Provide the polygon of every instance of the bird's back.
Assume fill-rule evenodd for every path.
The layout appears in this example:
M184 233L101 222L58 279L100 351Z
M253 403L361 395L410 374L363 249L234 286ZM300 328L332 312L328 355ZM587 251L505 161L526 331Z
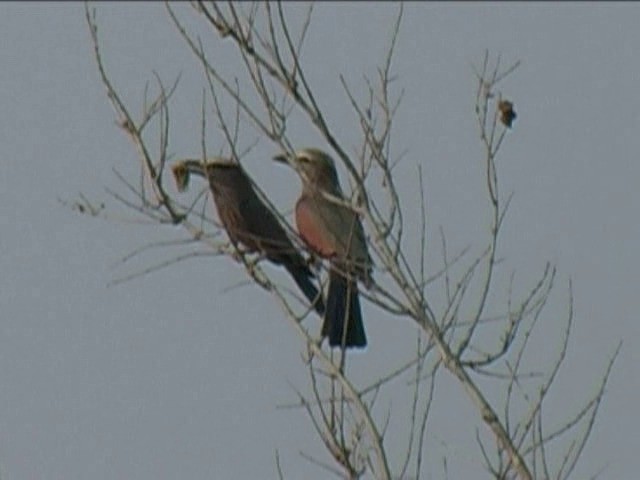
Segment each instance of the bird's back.
M259 197L250 179L240 168L218 168L210 172L209 177L216 205L220 219L232 240L242 244L251 250L265 253L271 260L281 263L284 259L288 260L295 259L296 263L304 264L304 260L297 252L278 219Z

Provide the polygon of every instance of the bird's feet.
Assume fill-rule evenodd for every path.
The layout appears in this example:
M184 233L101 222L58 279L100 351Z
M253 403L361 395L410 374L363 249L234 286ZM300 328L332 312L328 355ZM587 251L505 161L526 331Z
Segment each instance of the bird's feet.
M312 253L311 252L305 261L305 262L308 267L316 272L320 270L321 266L321 261L317 256Z
M245 259L246 256L249 252L238 245L234 244L233 246L234 248L232 254L232 258L236 261L240 263L247 263Z

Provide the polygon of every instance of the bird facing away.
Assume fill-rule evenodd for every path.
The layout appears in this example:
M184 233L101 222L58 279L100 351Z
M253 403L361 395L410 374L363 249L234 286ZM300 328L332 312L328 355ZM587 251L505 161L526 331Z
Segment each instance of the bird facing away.
M238 163L217 157L205 163L199 160L182 160L171 167L179 191L184 191L188 186L190 173L207 178L219 218L234 246L243 245L247 251L261 253L274 264L281 265L287 270L319 315L323 315L325 307L320 293L311 280L313 274L302 256L296 249L277 218L258 196L249 177Z
M318 149L308 148L297 151L291 161L296 167L302 178L302 192L296 204L295 215L298 232L310 249L321 257L329 259L331 264L325 316L322 331L323 335L328 336L330 346L353 347L364 347L367 343L362 317L357 286L358 278L369 288L372 283L371 271L372 261L368 251L363 228L356 212L339 201L344 199L333 160L329 155ZM288 155L277 155L274 160L289 164ZM339 200L331 199L327 194Z

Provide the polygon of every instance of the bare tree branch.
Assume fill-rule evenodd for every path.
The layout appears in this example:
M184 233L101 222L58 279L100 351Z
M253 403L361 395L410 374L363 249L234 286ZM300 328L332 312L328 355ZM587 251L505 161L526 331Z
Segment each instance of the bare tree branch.
M309 383L307 390L292 386L297 402L284 408L302 408L330 458L322 461L317 454L299 453L304 459L337 477L355 479L368 474L381 479L393 479L384 435L400 415L407 421L406 448L397 460L400 479L412 472L416 480L423 475L429 431L439 370L458 382L479 415L475 436L485 469L493 478L569 478L587 443L619 346L605 371L597 394L563 424L549 430L545 402L566 356L573 319L573 295L569 284L569 310L557 357L538 371L528 363L526 352L533 348L533 330L544 328L544 311L556 280L556 268L547 262L541 275L522 294L515 288L515 272L505 275L509 285L496 311L493 304L502 272L498 248L513 194L504 195L499 177L499 156L515 118L514 104L498 89L520 64L519 60L503 68L499 54L493 63L487 51L475 73L477 81L475 108L483 167L482 179L490 215L488 239L478 239L451 256L444 228L440 227L441 268L427 263L427 252L438 247L427 242L430 203L419 164L417 169L420 200L419 236L418 262L406 253L404 193L396 183L394 168L408 153L395 154L391 142L395 118L405 94L393 88L397 79L393 69L404 10L402 3L392 24L389 42L376 76L363 78L361 85L348 84L345 77L337 72L335 90L342 91L354 114L354 130L360 137L353 155L329 124L331 111L318 96L302 60L312 23L314 5L305 9L298 25L289 20L287 4L194 1L186 11L193 16L179 19L175 5L165 2L167 15L202 70L203 96L200 108L201 152L204 161L214 149L238 162L263 139L280 151L293 152L295 143L288 135L287 123L293 114L321 136L348 172L353 194L345 200L327 194L329 200L356 211L367 227L369 247L377 269L372 287L360 295L392 320L411 319L396 328L411 328L418 334L410 358L389 359L389 369L364 383L347 371L347 353L329 350L300 323L310 309L298 314L293 291L275 282L262 266L263 255L252 256L221 239L221 225L207 213L210 202L204 188L188 202L173 199L164 182L173 126L169 106L178 93L179 77L166 88L160 74L154 71L151 86L146 82L139 121L119 95L102 62L95 11L84 6L98 72L119 125L133 145L139 160L140 177L135 181L115 170L124 194L108 187L107 192L123 207L148 223L177 225L188 237L177 240L156 240L125 255L117 264L124 264L146 252L187 246L199 249L180 254L115 280L112 285L134 279L190 258L226 256L243 266L248 278L242 285L256 285L269 292L280 304L290 327L299 334ZM399 413L381 405L381 392L393 392L397 387L410 398L408 409ZM215 62L210 45L231 47L240 62L239 70ZM80 195L80 200L66 203L80 213L106 218L105 207ZM297 249L304 244L257 184L253 185L261 201L278 217ZM190 22L198 22L215 35L196 36ZM278 478L285 478L277 449L274 457ZM211 150L205 134L217 133L219 143ZM567 437L570 442L562 452L554 447ZM247 127L260 138L245 141ZM443 475L448 478L449 459L443 458ZM326 266L315 266L319 275L326 278ZM152 146L148 133L155 129L156 144ZM573 433L581 424L586 426L581 434Z

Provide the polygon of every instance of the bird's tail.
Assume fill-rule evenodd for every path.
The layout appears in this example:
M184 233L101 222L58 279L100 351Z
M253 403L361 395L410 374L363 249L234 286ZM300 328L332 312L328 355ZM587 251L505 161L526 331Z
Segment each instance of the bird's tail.
M362 317L356 280L349 280L332 269L329 276L329 289L327 297L327 306L322 331L323 336L328 336L330 346L358 347L364 347L367 343Z
M292 262L284 262L284 266L293 278L300 289L308 299L313 306L317 313L321 316L325 313L325 307L322 295L315 286L311 280L311 272L308 267L295 264Z

